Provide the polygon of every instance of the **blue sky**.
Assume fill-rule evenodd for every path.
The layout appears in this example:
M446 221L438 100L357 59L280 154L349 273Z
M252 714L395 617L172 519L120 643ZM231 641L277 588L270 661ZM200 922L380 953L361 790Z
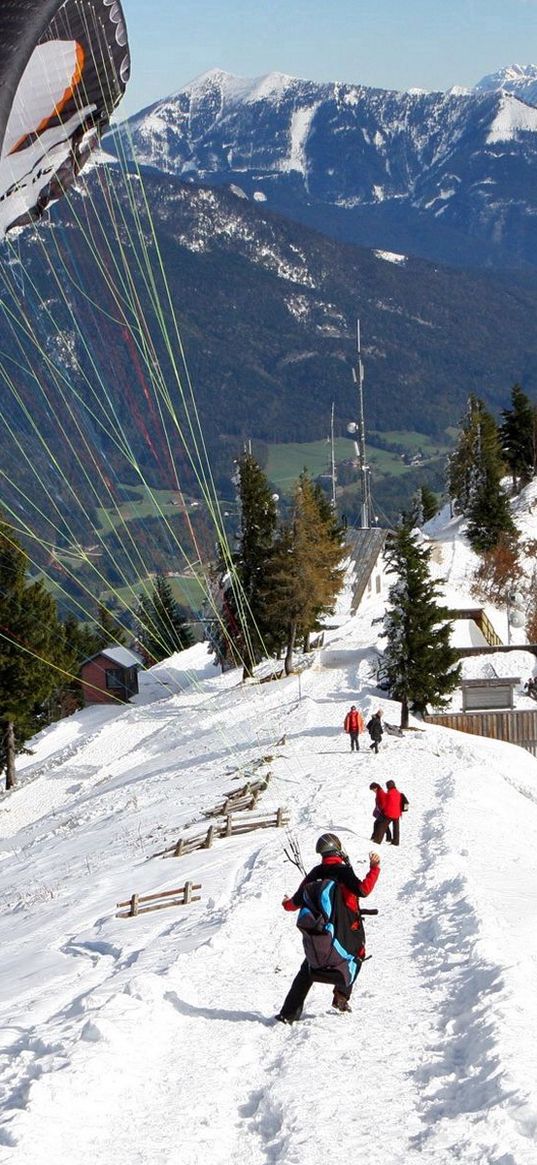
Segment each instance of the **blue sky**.
M121 112L130 114L152 101L171 93L200 73L217 66L244 76L256 76L273 70L316 80L339 80L387 88L447 89L453 85L471 85L484 75L510 63L537 63L537 0L188 0L122 0L127 20L133 60L133 72L129 93Z

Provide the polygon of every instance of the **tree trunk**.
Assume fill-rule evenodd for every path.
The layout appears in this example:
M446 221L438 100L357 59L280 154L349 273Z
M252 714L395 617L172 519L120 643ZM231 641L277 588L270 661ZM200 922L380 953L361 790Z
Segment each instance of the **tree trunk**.
M243 650L243 664L242 681L253 678L255 661L247 643Z
M292 673L293 669L293 654L297 628L297 621L293 620L289 627L287 645L284 666L285 674L288 675Z
M6 759L5 763L6 779L6 791L16 786L15 757L15 741L14 726L12 721L7 721L4 726L3 732L4 740L4 746Z
M409 709L408 700L406 696L402 697L401 710L401 714L400 725L401 729L406 729L409 725Z

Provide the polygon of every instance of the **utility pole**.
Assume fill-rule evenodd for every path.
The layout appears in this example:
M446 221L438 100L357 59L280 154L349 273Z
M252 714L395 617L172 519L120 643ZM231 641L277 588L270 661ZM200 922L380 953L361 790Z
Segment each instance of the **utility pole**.
M330 431L331 453L331 471L332 493L332 508L335 514L336 508L336 471L335 454L334 431L334 402L332 402L331 413L331 427Z
M357 439L355 443L360 465L362 493L361 524L362 528L370 528L372 523L372 512L370 468L366 461L365 430L363 395L364 370L361 355L360 319L357 319L357 355L356 364L353 368L353 378L358 390L358 410Z

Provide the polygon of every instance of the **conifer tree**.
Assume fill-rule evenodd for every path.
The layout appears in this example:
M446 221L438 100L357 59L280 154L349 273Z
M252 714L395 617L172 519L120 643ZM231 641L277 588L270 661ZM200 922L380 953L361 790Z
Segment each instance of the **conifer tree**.
M98 616L95 630L98 643L96 651L113 644L120 645L126 645L128 638L128 634L126 630L103 602L98 603Z
M476 397L471 395L468 400L465 414L461 421L456 448L448 460L448 485L449 495L453 502L456 512L466 514L472 497L474 484L474 470L476 454L478 447L479 408L480 403Z
M536 410L519 384L514 384L511 394L512 408L502 410L503 422L500 428L500 437L504 458L512 474L513 486L516 493L535 476L537 465L537 423Z
M63 668L64 646L62 628L58 620L55 602L41 581L30 584L26 582L27 557L8 524L0 521L0 765L6 772L6 789L12 788L16 784L15 759L27 741L43 724L42 705L58 685L58 668Z
M450 644L451 627L448 609L438 601L439 585L431 579L429 569L430 549L419 545L409 526L403 524L387 546L388 569L398 575L389 592L389 606L384 623L384 632L387 642L382 670L386 677L391 695L401 702L401 728L408 728L409 708L424 715L429 703L441 708L448 694L457 686L461 674L457 651Z
M53 695L54 701L54 720L68 715L82 707L84 703L81 683L78 677L80 667L83 662L101 650L102 644L95 624L84 623L70 613L63 622L62 629L64 648L64 667L66 675L61 679Z
M473 396L469 398L467 412L462 423L457 449L450 459L448 472L450 495L453 499L457 510L468 519L467 535L473 549L480 553L493 549L503 534L515 537L516 530L511 517L508 499L502 487L503 465L498 429L493 418L486 409L482 401Z
M529 592L526 616L526 639L527 643L533 645L537 644L537 571L533 570Z
M323 493L305 471L295 486L292 517L280 530L267 568L264 594L267 616L271 626L273 640L285 646L285 670L288 675L292 669L294 649L298 638L302 637L307 647L308 634L317 627L321 616L332 611L343 580L341 562L345 552L339 525Z
M157 663L175 653L193 645L193 636L187 624L186 614L174 598L170 584L163 576L157 576L151 593L141 597L137 614L137 638L142 652L148 663Z
M423 484L420 488L421 496L421 504L424 522L430 521L439 512L440 504L437 496L434 492L427 484Z
M220 662L235 665L242 662L244 677L252 675L254 666L262 657L270 643L270 628L267 623L264 596L264 574L274 540L277 521L276 504L267 478L251 453L243 453L237 464L237 480L240 510L240 524L237 536L237 544L230 563L220 550L219 574L221 581L219 600L220 622L212 622L211 638Z

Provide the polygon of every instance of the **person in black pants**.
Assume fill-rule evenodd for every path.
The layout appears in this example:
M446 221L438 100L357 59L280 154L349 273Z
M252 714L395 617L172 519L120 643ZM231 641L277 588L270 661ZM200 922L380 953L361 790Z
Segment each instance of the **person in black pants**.
M303 937L305 958L292 984L277 1018L281 1023L292 1024L300 1018L306 996L314 982L326 982L333 986L332 1006L341 1011L350 1011L349 1001L354 983L365 956L365 936L358 898L367 896L374 888L380 872L380 857L371 852L369 873L362 880L357 877L336 835L328 833L318 839L315 851L321 855L321 863L310 871L292 897L284 897L282 904L286 911L297 911L310 916L314 925L311 929L301 925L301 916L298 921ZM326 903L330 912L329 920L311 914L314 901Z
M373 715L367 725L367 729L370 735L372 742L370 746L370 749L374 750L375 754L378 754L379 745L383 734L382 715L382 710L380 709L375 713Z

